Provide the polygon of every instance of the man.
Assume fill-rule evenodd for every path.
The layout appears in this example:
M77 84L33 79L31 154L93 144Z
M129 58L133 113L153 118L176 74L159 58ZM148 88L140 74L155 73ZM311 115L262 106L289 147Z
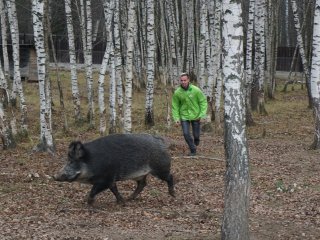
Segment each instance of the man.
M206 118L207 106L207 101L205 96L201 90L197 87L190 83L189 75L186 73L182 73L180 76L180 85L175 91L172 98L172 112L173 118L176 124L182 126L183 135L189 147L190 151L190 156L196 155L196 146L198 146L200 141L200 121ZM192 128L193 137L191 136L190 131L190 124Z

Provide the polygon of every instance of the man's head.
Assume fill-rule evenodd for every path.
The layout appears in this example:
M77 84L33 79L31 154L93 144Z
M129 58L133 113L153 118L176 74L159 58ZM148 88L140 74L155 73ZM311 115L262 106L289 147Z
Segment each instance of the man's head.
M182 88L187 89L189 85L190 80L189 77L188 73L182 73L180 76L180 83Z

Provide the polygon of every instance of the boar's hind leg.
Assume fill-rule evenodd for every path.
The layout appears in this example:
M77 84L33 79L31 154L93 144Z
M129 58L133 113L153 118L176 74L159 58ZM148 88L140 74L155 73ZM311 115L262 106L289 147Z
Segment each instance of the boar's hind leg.
M137 182L137 186L134 192L130 195L128 199L131 200L135 199L142 191L146 185L146 179L147 175L146 175L144 176L143 177L143 178L136 181Z
M101 183L97 183L95 184L94 184L90 192L87 200L89 205L91 205L94 201L95 196L99 193L103 191L108 188L110 189L112 193L116 196L117 200L117 202L124 202L123 198L122 197L118 191L117 187L114 183L110 185L111 184Z

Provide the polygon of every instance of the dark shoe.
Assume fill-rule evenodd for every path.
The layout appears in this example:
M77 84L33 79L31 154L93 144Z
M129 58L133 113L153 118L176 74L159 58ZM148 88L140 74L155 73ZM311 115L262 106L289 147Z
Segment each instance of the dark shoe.
M200 140L199 139L195 139L194 142L195 145L198 146L200 142Z
M189 156L196 156L196 152L192 152L187 155Z

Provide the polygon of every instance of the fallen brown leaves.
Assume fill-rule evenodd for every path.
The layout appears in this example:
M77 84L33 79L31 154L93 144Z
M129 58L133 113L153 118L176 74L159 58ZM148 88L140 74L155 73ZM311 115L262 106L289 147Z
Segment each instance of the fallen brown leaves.
M180 132L174 131L166 136L173 145L170 151L173 158L172 169L176 182L176 199L168 195L166 184L152 177L148 177L148 185L137 200L127 202L125 206L116 205L114 196L108 191L100 193L93 207L86 206L85 198L91 186L77 183L56 183L49 177L63 164L68 140L61 137L57 140L57 154L53 157L45 153L34 153L22 148L1 152L0 191L0 239L123 239L219 239L223 210L224 174L225 168L223 138L215 133L206 133L202 136L197 157L184 157L188 151ZM312 122L312 113L302 104L300 108L288 111L283 108L280 113L272 112L267 116L255 116L256 126L250 128L248 136L251 182L250 213L251 239L320 239L320 175L319 152L307 149L313 139ZM118 189L125 197L129 196L134 188L134 182L121 182ZM306 98L297 97L291 99L305 101ZM91 137L87 132L85 137L88 141Z

